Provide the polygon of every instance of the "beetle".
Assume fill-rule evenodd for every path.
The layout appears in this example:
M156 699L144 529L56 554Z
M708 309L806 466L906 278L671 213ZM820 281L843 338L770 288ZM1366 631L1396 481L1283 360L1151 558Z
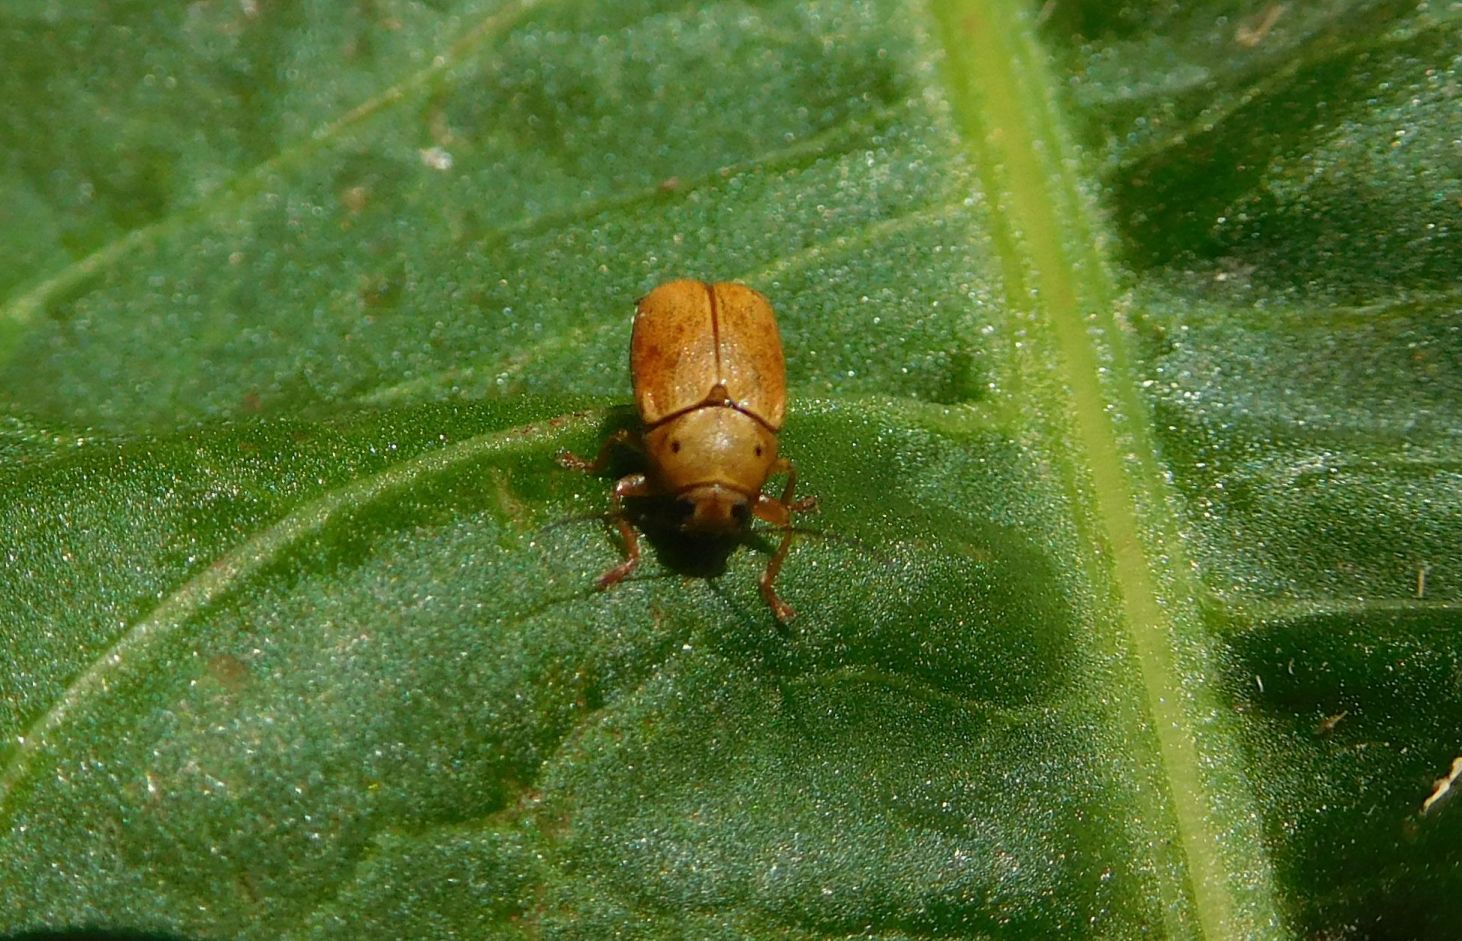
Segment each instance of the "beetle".
M777 595L774 586L791 542L791 514L816 508L815 496L793 501L797 475L792 463L778 454L778 436L786 411L785 367L780 336L770 302L760 293L740 283L712 283L686 279L664 283L637 301L631 337L630 374L642 429L624 429L610 436L593 461L562 451L557 458L563 466L593 473L603 470L615 445L631 446L644 454L646 470L621 477L612 488L610 516L623 538L625 561L605 572L596 583L602 591L630 575L640 560L638 537L623 507L626 498L655 498L682 532L713 538L745 539L754 517L786 531L759 581L762 596L779 622L791 619L796 612ZM783 474L787 481L779 499L762 493L770 477Z

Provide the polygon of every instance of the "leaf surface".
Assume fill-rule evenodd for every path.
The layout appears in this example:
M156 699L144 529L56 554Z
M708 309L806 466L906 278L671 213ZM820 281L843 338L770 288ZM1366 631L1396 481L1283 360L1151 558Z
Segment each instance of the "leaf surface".
M454 937L1452 938L1458 921L1459 818L1444 781L1462 747L1462 406L1456 9L1436 4L804 3L521 2L462 4L100 6L19 2L0 19L0 247L0 644L0 933L92 928L177 938ZM678 276L747 282L773 299L787 352L791 398L782 447L819 501L777 584L800 617L779 630L755 588L776 533L724 554L658 535L634 576L601 594L593 580L621 557L602 515L611 482L557 466L628 423L627 326L634 297Z

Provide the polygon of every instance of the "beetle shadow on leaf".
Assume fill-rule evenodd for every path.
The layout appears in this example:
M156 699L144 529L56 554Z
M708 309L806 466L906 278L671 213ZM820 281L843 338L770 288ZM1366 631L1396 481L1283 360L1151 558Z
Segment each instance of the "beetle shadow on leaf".
M730 555L749 541L747 537L721 537L683 531L680 527L670 498L653 497L626 501L626 515L633 526L638 530L660 564L676 574L699 578L715 578L725 573Z
M626 498L623 508L625 518L640 536L642 554L651 555L667 572L695 578L714 579L726 573L729 557L741 547L769 555L775 547L764 529L753 529L745 533L725 536L686 531L681 527L682 513L678 511L674 497L658 495ZM609 448L603 470L595 473L595 478L612 482L630 474L647 472L650 468L645 455L636 445L623 443ZM599 441L608 443L619 433L627 431L637 433L642 429L633 407L617 407L609 410L599 430ZM602 515L596 514L613 533L613 514L607 510ZM644 569L640 569L634 577L644 577Z

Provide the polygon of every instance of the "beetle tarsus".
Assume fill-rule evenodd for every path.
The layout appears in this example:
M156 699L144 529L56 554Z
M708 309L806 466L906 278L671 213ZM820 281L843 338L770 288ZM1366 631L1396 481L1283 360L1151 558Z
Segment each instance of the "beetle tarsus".
M623 562L605 572L596 583L597 590L606 590L625 578L637 567L641 556L638 544L638 535L629 520L616 509L612 517L620 533L623 543L625 558Z
M632 573L639 563L639 556L637 554L605 572L596 582L596 590L604 591L612 587Z
M794 465L784 458L779 458L773 466L773 473L785 473L788 479L779 500L760 494L752 510L755 516L784 530L790 529L792 514L816 509L819 500L815 495L793 500L797 477ZM786 531L761 578L761 594L779 622L786 622L795 616L795 611L775 593L774 584L790 546L794 532Z
M778 575L791 538L789 533L783 539L760 579L760 588L763 598L777 620L784 623L795 617L796 612L777 595L774 586L775 579Z
M760 581L761 594L778 621L785 622L795 617L795 611L776 594L774 584L778 576L792 539L793 533L788 532L783 537L762 575Z
M623 510L624 497L635 497L647 495L648 483L644 474L631 474L617 480L611 495L611 508L609 517L615 524L621 536L625 554L624 561L604 573L597 582L597 590L605 590L627 577L637 567L641 555L638 542L638 534Z

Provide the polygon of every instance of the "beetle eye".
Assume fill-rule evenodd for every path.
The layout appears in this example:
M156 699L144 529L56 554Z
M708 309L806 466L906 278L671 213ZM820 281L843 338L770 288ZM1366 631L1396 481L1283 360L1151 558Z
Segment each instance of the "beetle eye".
M737 523L744 526L749 522L751 513L750 506L746 503L735 503L732 508L732 514Z
M689 517L694 513L695 505L693 501L684 497L674 500L674 510L677 515L683 517Z

